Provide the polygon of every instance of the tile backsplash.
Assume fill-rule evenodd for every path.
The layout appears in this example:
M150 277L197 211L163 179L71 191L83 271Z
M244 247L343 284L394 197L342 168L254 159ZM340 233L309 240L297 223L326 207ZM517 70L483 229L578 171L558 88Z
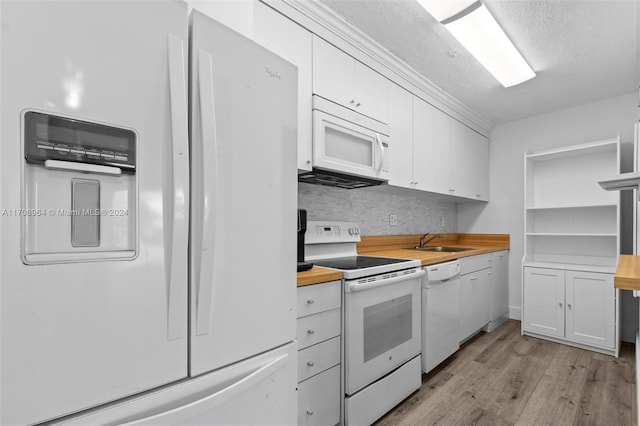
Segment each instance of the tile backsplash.
M428 232L435 232L449 233L457 232L457 207L455 203L445 202L436 198L430 199L424 195L419 198L408 195L397 195L366 188L350 190L303 183L298 183L298 207L308 211L308 220L328 220L357 222L363 235L389 235L418 234ZM398 224L394 226L389 225L389 214L397 215Z

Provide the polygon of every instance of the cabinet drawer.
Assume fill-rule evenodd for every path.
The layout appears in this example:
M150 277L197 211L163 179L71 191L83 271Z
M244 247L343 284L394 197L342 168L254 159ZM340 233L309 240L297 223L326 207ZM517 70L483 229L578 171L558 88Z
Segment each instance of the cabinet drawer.
M339 335L340 333L340 309L335 309L317 314L301 318L297 320L297 337L299 350Z
M336 366L305 381L298 385L298 425L334 425L340 422L340 367Z
M335 337L331 339L309 347L298 352L298 381L302 381L340 363L340 337Z
M467 274L473 272L485 269L491 266L491 253L467 257L462 258L460 259L461 271L461 275Z
M341 281L335 281L327 283L313 285L297 288L297 314L298 318L325 311L341 307Z

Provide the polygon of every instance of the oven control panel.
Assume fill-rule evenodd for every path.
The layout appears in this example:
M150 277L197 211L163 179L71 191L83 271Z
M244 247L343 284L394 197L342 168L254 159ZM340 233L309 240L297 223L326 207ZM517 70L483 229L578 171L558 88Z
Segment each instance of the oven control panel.
M348 222L324 221L308 221L307 226L307 231L305 235L305 244L341 243L350 242L360 242L360 229L356 223Z

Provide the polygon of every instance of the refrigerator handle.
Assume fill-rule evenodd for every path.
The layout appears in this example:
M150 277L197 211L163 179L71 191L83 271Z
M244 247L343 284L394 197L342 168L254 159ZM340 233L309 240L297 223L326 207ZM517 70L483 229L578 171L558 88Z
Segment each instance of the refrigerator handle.
M201 138L199 147L202 151L196 170L198 177L195 181L200 191L196 196L202 205L194 211L196 219L194 226L202 231L194 248L194 267L196 274L194 278L197 293L196 306L196 335L209 334L212 298L214 266L216 258L217 213L218 171L217 139L216 134L213 77L213 59L210 53L199 49L197 71L198 77L199 115Z
M188 198L189 194L188 181L189 174L188 135L188 115L183 40L170 34L167 41L171 128L171 159L165 185L169 192L164 214L167 232L170 238L165 246L166 253L165 276L168 284L167 307L167 334L168 340L183 338L184 326L184 319L187 314L186 291L185 281L187 277L187 257L184 253L184 248L188 246Z
M180 406L174 409L122 424L122 426L165 425L179 424L214 409L219 406L237 397L241 394L272 375L277 371L286 366L291 360L288 359L289 354L283 354L224 388L210 394L203 398Z

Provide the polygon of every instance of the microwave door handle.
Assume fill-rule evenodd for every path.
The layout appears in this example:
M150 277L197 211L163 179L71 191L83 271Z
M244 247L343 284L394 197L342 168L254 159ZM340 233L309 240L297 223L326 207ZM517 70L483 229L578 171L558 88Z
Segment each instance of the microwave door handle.
M213 77L213 59L210 53L199 49L197 56L197 86L201 140L192 142L199 152L194 153L192 167L194 175L193 183L194 189L194 204L192 208L194 228L192 235L194 239L193 251L194 261L192 266L196 296L196 335L209 334L214 272L216 257L217 212L218 204L218 170L217 139L215 123L215 111Z
M168 285L167 294L167 340L173 340L182 338L185 331L184 320L187 314L187 288L183 285L188 266L188 258L183 248L188 246L189 165L188 144L188 114L186 86L184 40L169 34L168 39L168 66L170 105L171 133L171 157L165 168L163 188L168 192L167 199L171 201L165 205L165 210L163 215L165 231L171 237L166 246L165 279Z
M384 147L380 136L377 132L375 136L379 151L377 171L379 174L381 172L384 160Z

